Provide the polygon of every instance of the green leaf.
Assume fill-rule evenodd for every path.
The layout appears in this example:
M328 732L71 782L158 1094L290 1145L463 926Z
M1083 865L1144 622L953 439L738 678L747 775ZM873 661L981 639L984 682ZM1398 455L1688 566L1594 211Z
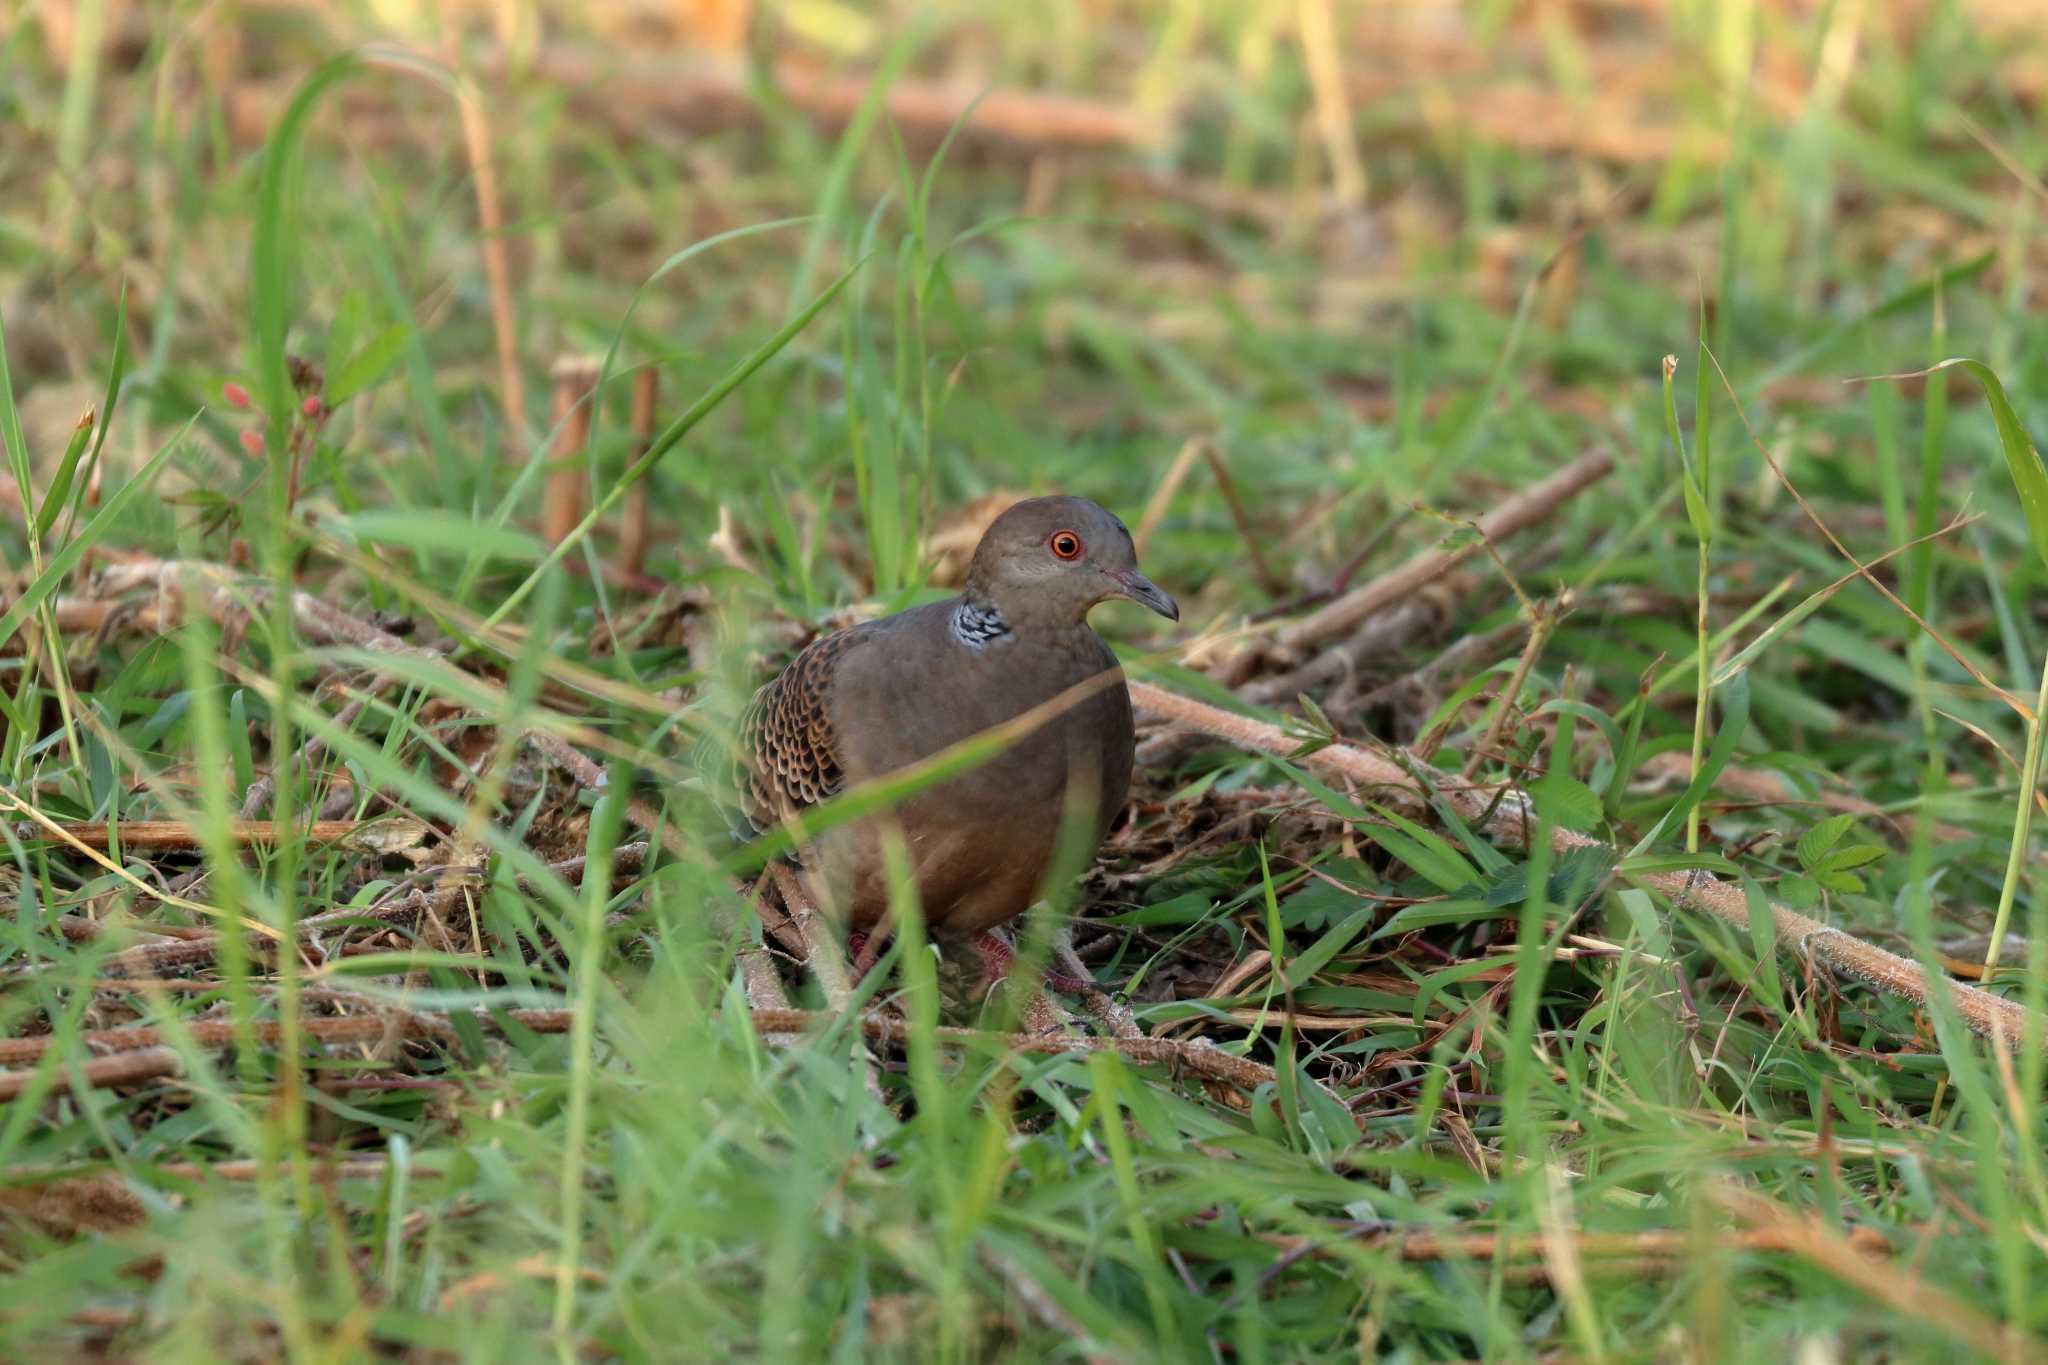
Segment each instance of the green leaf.
M338 80L362 67L359 56L346 52L324 63L302 82L264 147L250 251L250 309L258 398L272 427L270 444L274 459L286 459L283 436L292 397L286 358L286 339L291 320L290 290L297 237L287 218L295 206L298 155L306 124L319 97Z
M2001 445L2038 556L2048 565L2048 470L2016 416L1995 373L1985 364L1970 358L1950 358L1930 368L1928 374L1952 367L1961 367L1981 384L1991 409Z
M96 467L126 370L126 289L124 284L118 303L114 337L114 353L110 364L107 388L91 432L92 442L83 467L88 470ZM72 442L38 511L35 533L39 538L48 532L66 505L79 466L80 433L75 432ZM89 477L80 487L90 487Z
M1887 851L1883 846L1864 844L1837 849L1811 866L1811 870L1817 875L1842 872L1869 864L1883 857Z
M1729 877L1741 876L1741 867L1722 855L1705 852L1689 853L1678 852L1665 854L1644 854L1625 857L1616 866L1617 876L1636 877L1698 869Z
M341 295L329 324L324 353L324 368L330 380L359 349L359 339L366 329L370 311L367 295L361 289L349 289Z
M1568 715L1587 722L1599 730L1611 753L1619 753L1623 746L1622 732L1615 719L1603 711L1586 703L1559 698L1554 698L1537 707L1533 714L1538 717L1549 714Z
M38 506L33 534L39 538L46 534L63 506L77 467L87 448L95 424L88 420L82 420L74 429L50 486ZM24 500L28 494L23 490Z
M1308 948L1287 962L1285 988L1294 991L1302 987L1338 953L1352 944L1366 924L1377 912L1377 906L1368 905L1355 911L1325 932Z
M412 330L410 323L401 321L386 328L368 341L328 376L324 397L327 407L334 408L379 383L400 358Z
M1603 811L1600 798L1582 781L1566 773L1553 771L1529 783L1529 790L1536 804L1537 812L1542 819L1571 830L1584 832L1596 827Z
M1700 537L1703 544L1710 542L1712 531L1712 508L1713 486L1710 429L1711 403L1710 362L1705 301L1702 296L1700 304L1696 374L1695 436L1694 461L1701 505L1700 517L1707 530Z
M299 185L299 153L310 116L319 99L341 79L368 68L362 54L348 51L326 61L302 81L265 145L258 185L249 261L250 318L257 396L270 427L269 453L280 476L280 500L283 462L290 459L284 438L293 403L285 346L292 321L291 295L298 238L292 222ZM398 49L379 48L376 61L379 68L405 67L446 88L451 84L446 68L424 57Z
M1836 846L1854 822L1854 815L1842 814L1821 820L1809 829L1798 841L1795 851L1802 867L1811 870Z
M1638 754L1648 699L1653 685L1651 675L1655 668L1654 664L1641 677L1636 698L1630 706L1626 731L1615 751L1615 762L1603 795L1603 811L1610 821L1618 818L1621 802L1638 766Z
M1682 488L1688 517L1696 537L1702 545L1710 545L1712 538L1712 524L1704 493L1696 477L1694 464L1684 445L1676 411L1673 384L1676 368L1675 357L1666 356L1665 360L1662 392L1667 432L1678 454L1681 464Z
M545 554L546 546L536 537L514 528L481 523L440 513L393 508L368 511L326 522L329 528L356 541L398 545L413 549L431 550L533 562Z
M1789 612L1775 621L1747 645L1719 667L1712 677L1712 686L1717 689L1751 664L1775 643L1797 626L1854 579L1854 575L1845 575L1804 599Z
M1546 882L1544 899L1549 904L1574 908L1593 889L1615 864L1612 850L1592 845L1568 850L1554 857ZM1529 899L1528 863L1510 866L1484 889L1483 900L1490 908L1508 909L1519 907Z
M1511 906L1491 904L1487 901L1468 898L1456 898L1451 900L1422 902L1404 907L1377 928L1371 937L1376 940L1438 925L1499 918L1519 908L1519 901Z
M1821 888L1817 882L1807 876L1794 876L1781 880L1778 886L1779 898L1794 908L1809 908L1818 901Z
M196 413L149 461L109 497L89 523L47 561L43 569L0 618L0 646L10 640L23 623L59 585L89 547L103 537L124 515L135 500L148 488L172 452L178 448L197 419Z
M24 434L12 393L11 378L6 358L6 337L4 321L0 321L0 448L4 448L9 468L24 508L31 506L31 486L29 457Z
M1359 825L1360 832L1443 891L1452 892L1467 890L1479 883L1478 873L1456 848L1439 836L1392 811L1375 805L1370 809L1392 828L1368 823Z
M1689 812L1706 798L1720 774L1732 760L1742 736L1747 731L1750 705L1749 674L1745 672L1734 677L1720 693L1723 709L1721 722L1706 758L1679 799L1631 851L1639 853L1648 849L1666 828L1682 823Z
M1753 878L1743 873L1740 878L1745 897L1752 948L1763 979L1765 998L1774 1001L1782 999L1782 987L1775 949L1777 938L1776 922L1766 895Z

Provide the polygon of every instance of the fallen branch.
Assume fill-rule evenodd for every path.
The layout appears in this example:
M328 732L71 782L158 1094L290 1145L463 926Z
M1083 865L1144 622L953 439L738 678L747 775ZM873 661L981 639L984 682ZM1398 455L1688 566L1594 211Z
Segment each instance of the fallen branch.
M1879 991L1926 1007L1930 985L1920 965L1779 904L1768 904L1781 948L1806 955ZM1192 700L1149 683L1130 683L1134 706L1250 751L1291 756L1302 746L1278 727ZM1522 841L1536 826L1525 800L1424 768L1419 775L1465 819L1483 823L1497 837ZM1750 931L1750 912L1744 890L1703 871L1634 873L1632 880L1713 915L1746 936ZM1348 744L1334 743L1300 760L1304 765L1363 785L1419 791L1417 777L1383 756ZM1945 988L1971 1030L2016 1048L2029 1019L2024 1007L1976 988L1950 980ZM1601 848L1618 857L1614 847L1562 828L1550 829L1551 849Z
M554 438L542 500L542 537L551 547L566 539L582 516L583 493L588 477L583 459L593 421L593 408L597 400L594 390L600 367L597 359L581 356L566 356L557 360L552 370Z
M449 874L450 869L422 869L418 876L438 878L431 893L417 885L396 887L370 906L337 909L300 920L295 928L301 944L325 933L370 921L402 923L442 916L459 908L464 897L484 885L482 871ZM111 975L146 978L165 971L188 970L211 963L219 956L222 940L218 933L199 932L172 942L146 942L113 953L102 965ZM642 868L650 847L645 841L621 845L613 853L612 876L635 876ZM549 864L547 869L570 886L581 885L586 859L578 857ZM80 924L62 926L67 938L80 939L94 936ZM126 927L155 932L147 923L131 923ZM516 883L523 892L534 890L527 878Z
M525 61L522 75L558 89L572 116L639 144L652 125L666 123L691 131L722 131L763 121L757 83L765 76L778 101L830 127L843 127L858 114L875 80L867 74L835 75L789 59L759 74L742 61L639 59L612 52L595 56L545 47ZM930 148L958 125L961 142L1025 152L1116 150L1157 146L1171 129L1171 116L1158 116L1124 103L1054 92L991 88L976 82L937 82L906 75L890 81L883 96L887 119L901 130L907 144ZM251 77L234 81L224 112L231 137L247 146L263 142L289 100L295 83ZM356 137L368 143L414 142L417 134L395 110L387 92L369 87L342 90L331 103ZM509 62L493 53L473 64L477 80L486 84L506 80Z
M502 205L492 151L491 135L479 87L465 80L456 86L456 101L477 202L479 241L487 282L499 374L499 398L505 421L504 443L508 451L519 449L529 437L523 383L519 363L511 274Z
M1353 1233L1328 1239L1276 1234L1262 1240L1285 1251L1288 1258L1328 1257L1336 1244L1355 1244L1392 1250L1407 1262L1431 1262L1444 1260L1523 1261L1544 1256L1550 1233L1444 1232L1366 1224ZM1633 1232L1574 1232L1570 1238L1577 1257L1590 1260L1623 1257L1687 1258L1698 1254L1698 1235L1686 1230L1653 1229ZM1802 1249L1801 1234L1782 1226L1714 1231L1715 1249L1726 1252L1784 1252ZM1842 1245L1859 1257L1887 1256L1893 1248L1878 1229L1860 1225L1837 1237Z
M615 568L623 579L643 576L650 534L649 480L635 481L628 489L622 510ZM651 445L656 428L659 371L650 364L635 375L630 424L633 442L628 461L643 457Z
M988 1044L1013 1052L1058 1055L1112 1050L1137 1063L1161 1065L1253 1091L1278 1079L1271 1067L1223 1052L1204 1041L1062 1035L996 1034L967 1028L941 1027L934 1034L940 1043ZM85 1032L74 1039L83 1047L108 1053L85 1062L78 1070L87 1086L101 1088L179 1075L183 1061L155 1025ZM302 1036L322 1044L376 1044L391 1036L409 1040L453 1042L456 1034L444 1016L421 1011L303 1019L298 1025ZM763 1038L804 1033L833 1023L839 1016L823 1011L761 1009L750 1011L752 1025ZM501 1014L528 1031L545 1034L566 1033L573 1017L569 1010L513 1009ZM184 1031L195 1046L213 1051L234 1045L238 1026L227 1020L208 1019L188 1022ZM47 1036L0 1040L0 1063L26 1067L41 1058L54 1041ZM898 1018L867 1013L858 1020L864 1037L899 1045L908 1039L909 1024ZM14 1100L28 1089L34 1070L0 1071L0 1100ZM260 1020L248 1025L258 1043L275 1047L284 1034L278 1020ZM74 1074L59 1067L48 1077L52 1093L70 1089ZM501 1031L499 1015L478 1011L473 1016L486 1031Z
M1862 1255L1852 1239L1814 1217L1803 1217L1752 1191L1726 1185L1716 1192L1719 1201L1750 1227L1740 1236L1770 1238L1785 1252L1799 1256L1837 1281L1860 1290L1897 1314L1935 1327L1987 1359L2011 1362L2038 1362L2048 1358L2039 1340L2014 1325L2002 1324L1986 1316L1972 1303L1931 1285L1905 1269Z
M1565 502L1613 470L1613 457L1603 450L1583 456L1479 518L1475 524L1480 536L1449 548L1438 545L1414 555L1402 565L1350 591L1307 616L1276 631L1271 642L1283 654L1297 654L1348 634L1375 614L1399 602L1475 555L1484 542L1498 542L1544 520ZM1286 700L1311 683L1330 680L1346 671L1349 657L1339 644L1283 676L1245 685L1240 694L1259 705Z
M1188 1071L1249 1090L1277 1082L1272 1067L1223 1052L1207 1042L1143 1037L1130 1038L1072 1035L998 1034L969 1028L941 1026L933 1032L937 1041L959 1044L987 1043L1010 1051L1055 1055L1113 1050L1131 1061ZM798 1033L832 1023L837 1016L825 1011L756 1011L751 1014L755 1028L762 1033ZM907 1040L910 1029L906 1019L867 1013L860 1018L862 1033L870 1039L900 1044Z
M105 851L116 837L125 850L153 852L195 850L203 847L204 832L187 822L174 820L134 820L113 825L97 822L57 822L56 828L82 844ZM376 823L356 820L321 820L299 827L294 831L310 842L319 844L340 843ZM237 846L274 843L279 837L279 826L269 821L240 820L229 825L228 840ZM35 824L17 826L17 834L24 839L45 837Z

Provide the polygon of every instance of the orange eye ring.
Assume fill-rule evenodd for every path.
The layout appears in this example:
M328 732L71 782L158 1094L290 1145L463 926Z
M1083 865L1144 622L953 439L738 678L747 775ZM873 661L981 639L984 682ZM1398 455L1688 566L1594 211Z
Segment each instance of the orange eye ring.
M1069 530L1060 530L1053 533L1049 539L1048 545L1052 553L1059 559L1069 561L1078 559L1083 552L1084 547L1081 538L1075 533Z

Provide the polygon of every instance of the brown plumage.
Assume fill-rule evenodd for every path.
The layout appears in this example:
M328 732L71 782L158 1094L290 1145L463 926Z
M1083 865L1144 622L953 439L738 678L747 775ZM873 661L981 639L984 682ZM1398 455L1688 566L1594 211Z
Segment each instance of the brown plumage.
M1004 722L1118 666L1112 653L1085 621L1090 607L1121 596L1178 620L1174 602L1138 572L1130 534L1113 515L1084 498L1052 497L1021 501L994 521L978 546L961 595L832 634L815 642L758 692L741 719L740 746L748 771L739 803L757 830L864 782L899 770ZM1068 801L1087 807L1093 821L1092 851L1125 801L1132 765L1133 725L1128 693L1118 676L1026 734L983 765L914 795L890 811L828 831L800 852L804 878L823 908L857 928L872 925L888 903L881 834L891 820L901 829L927 922L946 936L976 934L1022 913L1043 890Z

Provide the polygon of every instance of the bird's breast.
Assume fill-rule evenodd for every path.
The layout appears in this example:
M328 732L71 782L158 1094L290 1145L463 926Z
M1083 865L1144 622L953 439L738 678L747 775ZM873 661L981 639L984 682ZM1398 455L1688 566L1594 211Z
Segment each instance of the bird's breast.
M899 770L995 730L1062 698L1066 704L1014 737L974 769L929 791L917 803L933 814L969 820L1003 818L1007 812L1057 801L1071 788L1093 800L1120 803L1129 777L1134 732L1127 690L1109 648L1089 630L1085 639L1046 644L1018 638L975 650L939 650L895 670L886 685L863 678L845 678L840 697L846 713L839 725L851 780L858 782ZM1069 691L1093 680L1094 690Z

